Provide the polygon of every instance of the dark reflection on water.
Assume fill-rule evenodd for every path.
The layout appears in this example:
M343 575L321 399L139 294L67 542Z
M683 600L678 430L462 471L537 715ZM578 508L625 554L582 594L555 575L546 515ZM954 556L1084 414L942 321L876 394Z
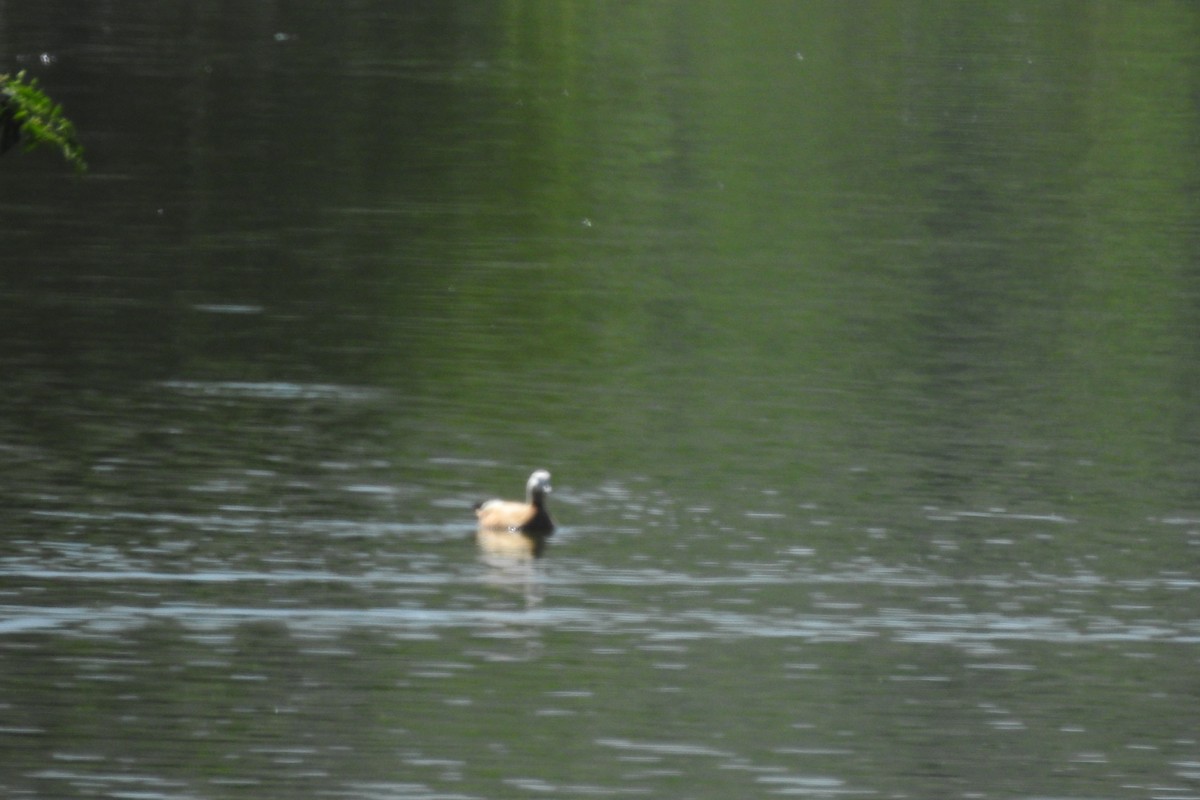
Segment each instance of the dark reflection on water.
M697 4L390 4L356 0L335 14L313 3L138 9L54 4L0 9L0 57L32 65L80 125L94 168L80 181L36 153L2 158L5 243L0 285L0 795L15 797L262 798L724 797L1200 797L1197 433L1196 12L1189 6L875 4L779 7L750 15ZM471 504L517 485L535 466L553 469L556 530L540 560L478 551Z

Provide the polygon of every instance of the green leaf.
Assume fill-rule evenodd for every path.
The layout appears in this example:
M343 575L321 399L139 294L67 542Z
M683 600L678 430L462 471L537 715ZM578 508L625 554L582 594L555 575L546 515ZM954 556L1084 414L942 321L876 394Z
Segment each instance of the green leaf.
M23 149L27 151L42 145L57 147L65 159L80 172L86 171L87 167L82 148L76 137L74 126L63 113L61 106L55 103L37 87L36 79L26 79L25 70L14 75L0 74L0 154L6 151L24 139Z

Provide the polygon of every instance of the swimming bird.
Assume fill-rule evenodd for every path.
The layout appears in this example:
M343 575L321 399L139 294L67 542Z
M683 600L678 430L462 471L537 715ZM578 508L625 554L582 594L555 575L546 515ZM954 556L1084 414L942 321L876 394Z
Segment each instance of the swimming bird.
M481 530L506 531L545 536L553 532L555 526L545 507L545 496L552 491L550 480L551 476L548 471L540 469L533 472L529 478L526 487L526 502L522 502L493 499L476 504L475 513Z

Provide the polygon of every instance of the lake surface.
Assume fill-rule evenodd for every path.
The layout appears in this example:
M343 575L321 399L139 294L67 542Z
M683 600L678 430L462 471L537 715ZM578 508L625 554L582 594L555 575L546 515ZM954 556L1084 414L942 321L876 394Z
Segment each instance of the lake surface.
M92 169L78 178L49 151L0 158L0 372L0 795L17 798L355 798L363 800L638 797L1125 798L1200 799L1200 5L1115 3L656 3L298 3L117 5L52 2L0 6L0 72L26 67L78 125ZM471 504L489 496L515 497L535 467L553 471L556 532L540 560L484 553L475 544Z

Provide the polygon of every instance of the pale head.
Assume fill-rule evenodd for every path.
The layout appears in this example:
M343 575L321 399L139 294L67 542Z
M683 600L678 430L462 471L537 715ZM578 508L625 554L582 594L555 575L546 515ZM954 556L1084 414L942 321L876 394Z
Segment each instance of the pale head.
M551 474L545 470L539 469L532 473L527 483L527 495L528 501L532 503L534 499L549 493L553 490L550 484Z

